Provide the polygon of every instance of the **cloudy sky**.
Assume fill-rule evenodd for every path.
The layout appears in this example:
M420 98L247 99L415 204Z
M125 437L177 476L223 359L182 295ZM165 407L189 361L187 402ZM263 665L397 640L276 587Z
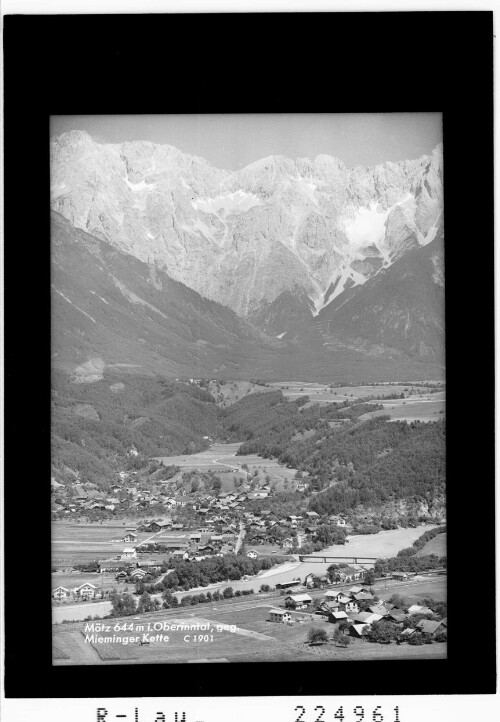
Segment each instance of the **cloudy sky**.
M442 117L440 113L369 113L365 114L260 114L194 115L117 115L53 116L51 120L51 136L72 129L86 130L96 141L103 143L116 143L135 140L148 140L160 144L170 144L185 152L203 157L216 167L235 170L261 158L271 155L283 155L291 158L304 157L313 158L319 154L328 154L341 159L349 166L363 165L369 166L384 162L417 158L430 152L442 140Z

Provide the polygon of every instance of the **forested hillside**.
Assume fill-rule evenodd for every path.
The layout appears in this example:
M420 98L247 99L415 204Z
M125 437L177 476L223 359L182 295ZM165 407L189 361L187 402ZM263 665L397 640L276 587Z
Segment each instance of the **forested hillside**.
M319 513L336 513L352 509L361 504L366 507L385 506L397 500L405 500L407 505L423 503L431 507L436 502L442 504L445 492L446 475L445 458L446 430L444 421L429 423L414 422L410 424L403 422L386 423L378 418L351 431L344 432L336 439L327 440L303 465L312 473L319 463L338 460L345 471L345 460L350 459L351 465L338 482L313 499L310 506Z
M92 383L76 383L66 374L54 370L52 381L52 465L59 481L80 479L103 486L116 481L116 472L126 464L131 465L134 460L159 454L195 453L209 445L203 436L217 436L219 422L213 397L206 391L193 384L178 382L159 377L104 372L104 378Z

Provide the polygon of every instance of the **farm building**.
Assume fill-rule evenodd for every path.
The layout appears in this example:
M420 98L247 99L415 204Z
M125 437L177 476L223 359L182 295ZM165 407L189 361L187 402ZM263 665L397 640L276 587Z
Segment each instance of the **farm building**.
M312 572L305 576L304 585L308 588L313 588L316 586L323 586L328 584L329 580L327 575L318 575Z
M270 609L269 615L270 613L269 621L281 623L289 623L291 620L291 614L285 610Z
M316 611L316 613L325 616L329 616L332 612L336 612L340 611L340 607L338 603L333 601L323 601Z
M394 609L386 614L385 617L390 621L392 621L398 624L403 623L407 619L408 615L397 609Z
M378 614L374 614L369 612L361 612L356 615L354 619L356 624L371 624L376 621L382 620L382 615Z
M356 637L360 637L364 636L370 627L370 625L365 623L358 624L354 624L349 627L349 635Z
M359 602L362 601L373 601L374 599L373 595L368 592L364 591L359 592L353 595L354 599Z
M51 595L53 599L59 600L61 599L68 598L70 595L70 590L67 589L61 586L60 586L53 590Z
M274 586L276 586L276 590L285 589L285 590L290 589L299 585L300 585L300 580L297 579L290 582L286 582L278 583Z
M397 572L397 571L392 573L392 578L398 580L405 580L408 578L408 574L404 572Z
M294 609L298 609L307 608L313 601L311 597L307 594L298 594L296 595L290 595L285 598L285 605L289 606Z
M138 566L142 569L147 570L157 570L161 568L162 566L162 562L153 560L146 560L138 562L137 561Z
M335 571L336 577L342 582L347 582L356 581L360 579L364 576L364 571L360 569L357 569L351 566L346 566Z
M138 535L133 531L127 531L126 535L124 536L123 541L127 543L136 543L138 539Z
M388 603L388 607L381 603L370 606L367 611L384 616L388 615L393 605L389 604Z
M133 547L125 547L122 554L122 559L136 558L137 557L137 553L135 548Z
M188 559L189 555L187 551L181 549L173 552L172 557L176 558L174 559L179 559L184 560ZM209 547L205 548L206 549Z
M333 623L335 623L345 621L349 618L346 612L342 611L338 611L336 612L332 612L329 617L329 621Z
M417 624L417 628L422 632L434 636L439 630L439 632L444 630L444 628L441 621L422 620Z

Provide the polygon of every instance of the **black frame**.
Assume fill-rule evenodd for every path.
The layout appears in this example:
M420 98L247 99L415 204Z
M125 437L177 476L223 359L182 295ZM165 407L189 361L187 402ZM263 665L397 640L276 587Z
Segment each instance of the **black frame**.
M495 692L494 484L493 227L493 12L410 12L406 13L294 13L198 15L6 16L4 25L5 113L5 400L6 696L18 697L165 696L361 694L474 694ZM299 662L278 671L277 663L228 665L181 665L53 667L51 663L50 589L50 382L49 131L50 114L166 112L301 112L370 112L425 111L443 112L445 176L449 596L457 602L449 607L449 659L396 662ZM464 630L462 613L469 608L461 590L473 588L482 602L470 632ZM201 72L222 67L235 70L225 86L203 82ZM470 254L480 254L476 270ZM463 399L469 386L477 392Z

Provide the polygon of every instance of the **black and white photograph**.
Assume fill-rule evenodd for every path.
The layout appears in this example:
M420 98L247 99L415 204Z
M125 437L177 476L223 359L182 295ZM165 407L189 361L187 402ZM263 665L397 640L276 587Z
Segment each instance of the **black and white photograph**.
M271 719L275 722L409 722L487 719L496 688L494 396L493 12L389 11L244 10L108 12L90 2L75 13L11 14L4 18L4 162L3 349L4 471L2 644L0 702L5 720L188 722Z
M444 185L442 113L385 113L51 116L50 148L52 373L51 416L52 648L53 665L94 665L446 659L447 640Z

